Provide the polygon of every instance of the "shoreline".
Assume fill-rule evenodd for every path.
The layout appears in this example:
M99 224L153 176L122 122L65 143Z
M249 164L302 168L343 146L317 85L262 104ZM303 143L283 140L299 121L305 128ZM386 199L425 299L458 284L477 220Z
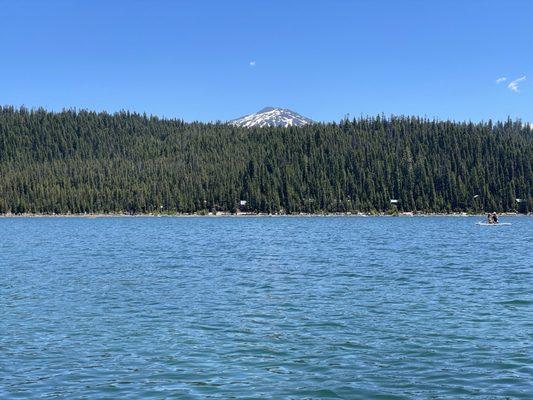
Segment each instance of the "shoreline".
M486 213L478 214L472 214L464 212L450 213L430 213L406 212L394 214L384 213L311 213L285 214L251 213L241 213L218 212L216 213L199 214L175 213L170 214L160 213L143 213L138 214L114 213L55 214L33 213L13 214L9 213L5 214L0 214L0 218L137 218L141 217L148 218L169 218L224 217L359 217L363 218L372 217L486 217ZM523 214L508 212L497 213L501 217L522 217L532 216L532 213Z

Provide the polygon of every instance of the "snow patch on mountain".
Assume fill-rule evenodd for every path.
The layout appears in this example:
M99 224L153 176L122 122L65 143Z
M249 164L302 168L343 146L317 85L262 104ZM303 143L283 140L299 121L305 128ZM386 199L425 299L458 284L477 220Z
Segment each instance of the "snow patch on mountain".
M314 121L288 109L272 107L267 107L255 113L251 114L227 122L230 124L239 127L255 127L278 126L284 127L295 126L303 126L314 122Z

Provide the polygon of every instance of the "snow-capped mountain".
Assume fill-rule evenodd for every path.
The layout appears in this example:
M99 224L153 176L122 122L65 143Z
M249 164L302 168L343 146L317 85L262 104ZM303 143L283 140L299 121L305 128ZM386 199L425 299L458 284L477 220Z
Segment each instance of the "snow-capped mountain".
M313 122L312 120L288 109L270 107L266 107L259 111L228 122L230 124L241 127L254 127L277 126L287 127L290 126L302 126Z

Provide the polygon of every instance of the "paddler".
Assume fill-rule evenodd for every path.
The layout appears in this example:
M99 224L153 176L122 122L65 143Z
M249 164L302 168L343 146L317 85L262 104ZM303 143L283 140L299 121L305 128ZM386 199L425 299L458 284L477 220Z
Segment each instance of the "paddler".
M494 213L493 211L492 216L492 223L497 224L499 223L498 217L495 211Z

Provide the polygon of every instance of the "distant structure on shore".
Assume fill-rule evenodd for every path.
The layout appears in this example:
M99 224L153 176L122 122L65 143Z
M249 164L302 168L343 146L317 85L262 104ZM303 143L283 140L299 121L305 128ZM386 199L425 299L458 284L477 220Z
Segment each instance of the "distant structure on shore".
M271 107L266 107L255 113L244 116L240 118L228 121L229 124L240 127L257 127L278 126L282 127L297 126L301 126L314 123L314 121L288 109Z

